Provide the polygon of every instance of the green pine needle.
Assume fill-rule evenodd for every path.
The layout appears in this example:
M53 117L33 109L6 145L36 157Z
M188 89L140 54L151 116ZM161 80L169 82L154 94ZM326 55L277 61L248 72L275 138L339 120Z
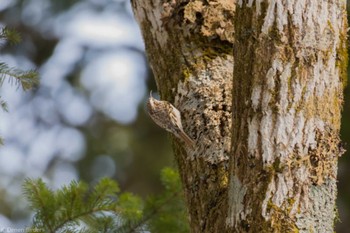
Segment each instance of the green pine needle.
M31 208L35 211L32 228L42 229L46 232L67 232L75 230L83 223L92 227L99 228L109 228L114 225L109 224L111 215L115 217L118 213L115 211L119 208L116 207L117 192L119 192L119 187L114 181L105 178L100 180L91 190L85 182L73 181L68 185L56 191L49 189L41 179L35 180L27 179L23 186L24 194L28 200Z
M14 68L9 67L6 63L0 62L0 85L1 87L5 79L8 79L9 82L14 83L19 87L26 91L32 88L37 85L38 85L39 81L38 74L37 72L32 70L28 71L24 71ZM19 43L21 39L19 34L14 30L5 27L0 30L0 39L7 40L13 44ZM0 108L4 111L8 112L8 108L6 102L0 98ZM3 141L0 136L0 145L3 145Z
M142 218L142 214L143 204L142 200L137 196L132 194L133 193L124 193L119 196L118 204L119 212L122 218L126 219L139 220Z
M28 71L22 71L16 68L9 67L6 63L0 62L0 86L1 86L7 77L9 81L12 85L13 84L17 85L18 89L20 86L25 91L30 89L37 85L38 85L39 82L38 73L32 70Z
M7 103L3 100L2 100L0 96L0 106L3 111L8 112L8 108Z
M73 181L68 185L54 191L48 188L46 184L40 179L36 180L27 179L23 186L24 194L28 200L32 209L35 213L33 221L32 228L51 233L58 232L101 232L110 233L114 232L123 233L141 232L147 229L153 232L177 232L181 233L189 232L185 205L184 203L179 175L176 171L170 168L166 168L162 170L161 179L165 187L164 193L153 198L149 198L146 202L136 195L127 192L121 193L118 184L114 181L108 178L104 178L97 182L93 187L89 187L86 183Z
M12 44L16 44L20 43L21 39L21 37L19 33L16 30L8 28L9 27L4 27L0 32L0 39L3 39L8 41Z

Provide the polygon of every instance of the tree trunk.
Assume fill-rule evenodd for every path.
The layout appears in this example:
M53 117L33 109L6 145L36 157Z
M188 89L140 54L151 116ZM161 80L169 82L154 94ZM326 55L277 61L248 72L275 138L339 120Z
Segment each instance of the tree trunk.
M184 130L196 143L195 149L186 148L182 142L173 137L174 150L182 180L189 212L191 232L332 232L335 209L337 161L342 152L339 139L340 115L347 60L346 45L346 23L345 2L338 0L290 0L286 1L262 0L252 1L214 0L133 0L132 5L145 41L147 55L155 77L161 99L169 101L181 111ZM235 68L233 71L233 57L235 57Z

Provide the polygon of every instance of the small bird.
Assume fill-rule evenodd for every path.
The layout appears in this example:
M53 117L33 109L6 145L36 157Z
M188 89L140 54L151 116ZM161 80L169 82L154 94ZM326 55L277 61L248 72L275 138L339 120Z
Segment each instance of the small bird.
M183 127L181 121L181 115L178 109L176 109L173 105L166 101L158 100L152 97L152 90L150 96L147 103L147 109L150 116L155 123L162 128L173 134L184 141L188 147L193 148L195 144L193 140L184 132Z

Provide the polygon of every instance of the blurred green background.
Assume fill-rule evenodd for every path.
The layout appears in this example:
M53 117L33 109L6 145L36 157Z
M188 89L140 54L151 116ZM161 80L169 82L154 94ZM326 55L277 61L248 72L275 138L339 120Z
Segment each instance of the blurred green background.
M156 91L154 79L146 61L142 39L137 25L134 19L128 0L0 0L0 27L7 26L15 29L22 35L22 42L14 47L4 42L0 45L0 61L25 70L36 69L41 76L41 84L39 88L30 93L24 93L5 81L0 90L0 95L9 104L9 113L0 112L0 134L5 140L5 146L0 147L0 227L19 227L28 225L31 216L21 192L21 185L25 177L37 178L42 177L53 189L67 184L73 179L79 179L90 183L104 176L110 177L118 181L123 190L132 192L144 197L160 192L162 188L159 179L159 171L165 166L175 166L167 134L153 123L145 112L145 101L150 90ZM350 160L347 152L340 160L339 169L339 191L338 206L341 223L337 223L337 232L348 232L350 225L350 188L347 182L350 172ZM350 92L349 85L345 92L345 102L342 127L342 138L345 143L350 141Z

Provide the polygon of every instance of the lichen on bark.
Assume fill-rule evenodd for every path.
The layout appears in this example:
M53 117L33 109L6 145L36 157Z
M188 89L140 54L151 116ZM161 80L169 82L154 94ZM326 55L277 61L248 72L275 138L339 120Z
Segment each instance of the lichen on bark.
M206 1L174 0L167 1L155 0L133 1L133 8L144 37L148 58L154 74L161 99L169 101L180 110L185 131L196 143L195 149L191 150L185 148L181 142L173 137L173 146L183 184L190 217L191 228L193 232L224 232L226 218L228 174L228 161L230 146L233 65L233 29L232 25L234 5L231 0Z
M193 151L186 148L174 137L174 153L179 167L189 211L192 232L332 232L335 206L337 160L343 151L339 139L340 117L347 57L345 1L325 0L321 1L299 0L274 1L260 0L133 0L133 9L142 29L148 57L162 99L172 102L181 112L185 131L196 141L196 147ZM233 72L233 56L235 56L235 68Z
M241 184L246 190L243 209L231 225L247 232L273 232L274 228L281 232L309 232L332 231L335 205L337 161L342 152L339 136L343 84L339 62L346 60L346 54L340 55L339 51L344 48L345 27L347 28L344 10L345 3L340 1L309 1L305 0L273 1L249 1L239 1L235 21L235 54L236 59L234 75L233 101L233 156L232 167ZM234 210L236 203L230 203L231 219L238 215ZM229 196L233 195L236 181L230 181ZM241 87L247 91L242 92L234 87ZM252 224L257 221L262 224Z
M167 23L180 23L181 27L185 28L188 35L198 35L198 31L201 36L213 39L217 37L222 41L226 41L232 44L234 31L233 22L235 7L235 2L232 0L216 0L212 1L200 0L196 0L192 1L188 0L168 0L163 3L163 14L162 12L163 21Z

